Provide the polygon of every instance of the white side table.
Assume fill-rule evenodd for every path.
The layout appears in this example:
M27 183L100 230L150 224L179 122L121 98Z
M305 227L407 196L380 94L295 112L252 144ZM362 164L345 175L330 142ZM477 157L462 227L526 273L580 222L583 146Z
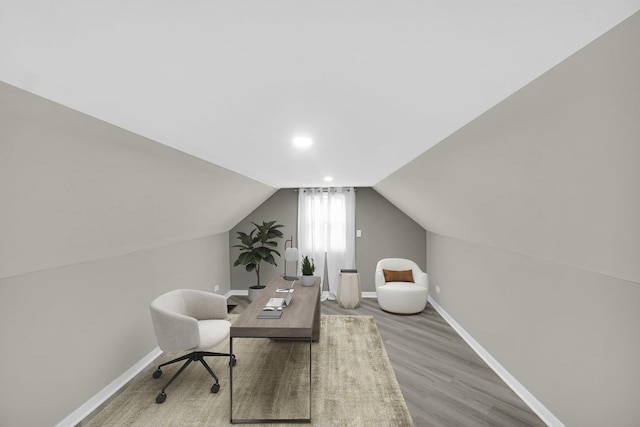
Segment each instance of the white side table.
M360 278L359 273L339 273L339 278L337 288L337 300L340 306L347 309L356 308L360 305L361 289Z

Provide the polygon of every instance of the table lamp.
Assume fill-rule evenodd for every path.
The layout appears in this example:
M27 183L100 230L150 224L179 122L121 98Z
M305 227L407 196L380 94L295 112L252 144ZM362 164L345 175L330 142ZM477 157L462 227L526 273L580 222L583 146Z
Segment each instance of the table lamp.
M285 241L284 265L284 272L283 276L284 280L290 281L294 281L298 279L296 276L287 276L286 272L287 270L287 262L296 261L296 267L294 272L297 272L297 268L298 252L297 248L292 247L292 235L291 238ZM287 248L287 242L290 242L290 247Z

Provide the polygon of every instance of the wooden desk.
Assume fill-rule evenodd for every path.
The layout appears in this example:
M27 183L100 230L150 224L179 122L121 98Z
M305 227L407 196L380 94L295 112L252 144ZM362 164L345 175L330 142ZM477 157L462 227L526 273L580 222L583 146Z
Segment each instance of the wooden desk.
M255 338L259 337L274 338L304 338L311 337L313 341L318 341L320 334L320 278L317 277L314 286L307 287L302 285L300 280L294 281L291 305L283 309L282 317L278 319L258 319L257 317L270 298L285 296L274 291L279 288L289 288L292 282L283 280L282 276L277 276L269 282L257 298L245 309L231 326L230 331L230 337L250 337Z
M297 419L233 419L233 372L234 366L230 364L230 402L231 408L230 415L232 424L239 423L261 423L296 422L311 423L311 355L312 341L318 341L320 336L320 278L316 278L314 285L309 287L303 286L298 278L291 287L291 281L285 281L280 275L271 280L260 294L240 315L230 327L230 353L233 354L233 338L259 338L296 339L308 341L309 345L309 418ZM292 299L290 305L283 309L282 316L278 319L262 319L256 318L270 298L283 296L284 294L274 292L279 288L287 288L293 287Z

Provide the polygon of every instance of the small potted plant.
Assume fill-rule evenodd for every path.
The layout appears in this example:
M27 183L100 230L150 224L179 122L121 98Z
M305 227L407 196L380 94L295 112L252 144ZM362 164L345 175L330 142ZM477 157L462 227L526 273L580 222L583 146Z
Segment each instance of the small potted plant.
M312 286L315 282L315 278L314 274L315 270L315 266L314 261L306 255L302 257L301 269L302 271L302 285L307 286Z
M232 246L239 248L241 252L234 264L234 266L244 265L247 272L256 271L257 284L249 286L249 301L252 302L265 286L260 284L260 265L263 261L271 264L277 266L274 255L281 255L275 248L277 247L277 239L282 238L284 234L278 229L284 226L275 221L265 222L263 221L262 226L252 222L255 227L249 234L239 231L237 238L242 243Z

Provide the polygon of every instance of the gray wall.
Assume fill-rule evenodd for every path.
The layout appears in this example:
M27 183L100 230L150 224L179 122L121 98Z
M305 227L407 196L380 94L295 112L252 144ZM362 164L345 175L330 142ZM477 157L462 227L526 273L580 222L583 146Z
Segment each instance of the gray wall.
M167 290L183 287L211 290L218 284L222 294L229 288L228 231L230 227L274 191L269 187L6 85L0 82L0 335L3 347L0 358L0 426L55 425L157 347L148 312L149 301Z
M368 292L375 292L375 284L374 280L376 264L380 259L390 257L406 258L415 261L423 271L426 271L426 234L425 229L392 204L372 188L358 188L356 194L356 228L362 230L362 237L356 239L356 265L360 274L362 289Z
M553 414L568 426L640 425L640 332L640 220L640 77L640 14L635 15L374 187L428 230L428 271L432 284L441 287L441 294L432 293L440 305Z
M285 237L278 242L277 250L283 257L285 241L293 236L294 247L297 242L297 200L298 194L292 189L280 189L232 228L229 232L229 247L238 244L237 231L248 233L255 227L250 222L260 224L264 221L274 221L285 226L281 230ZM257 281L255 272L247 273L244 266L232 267L240 252L238 248L230 247L230 265L231 289L238 290L246 290L250 286L255 285ZM266 285L273 277L284 274L283 259L275 255L277 266L266 263L261 263L260 271L261 284ZM291 263L287 265L287 274L294 274L295 264Z
M360 188L356 188L356 229L362 230L362 238L356 238L356 265L361 277L362 291L367 292L375 292L374 273L377 260L387 257L403 257L415 260L424 270L426 266L426 232L423 228L371 188ZM264 221L275 220L284 225L284 233L287 240L292 234L295 246L297 243L297 209L298 193L292 189L281 189L233 228L229 234L231 246L237 243L237 231L249 232L251 228L251 221L258 223ZM232 266L239 253L238 248L230 248L231 276L232 289L243 290L249 285L255 283L255 273L248 273L241 267ZM268 264L262 267L261 281L267 283L269 279L284 272L282 260L277 259L278 266L274 267ZM292 274L294 266L292 262L287 268L288 274ZM284 244L284 239L277 249L281 250Z
M228 234L221 234L129 254L35 272L0 280L0 335L4 344L0 364L0 426L51 426L62 420L145 356L157 346L148 308L151 300L164 292L183 287L212 291L214 285L228 283Z

